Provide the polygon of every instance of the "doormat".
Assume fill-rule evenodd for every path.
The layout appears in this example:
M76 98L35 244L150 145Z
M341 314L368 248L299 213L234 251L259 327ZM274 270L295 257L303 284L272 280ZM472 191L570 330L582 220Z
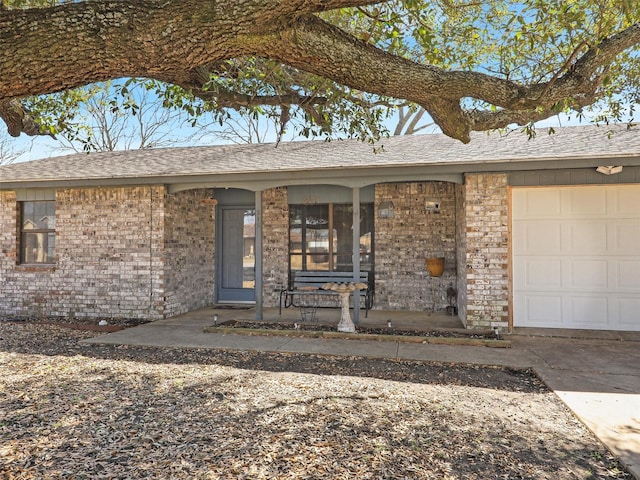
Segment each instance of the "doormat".
M213 305L212 309L219 310L249 310L254 308L254 306L252 305L244 305L224 304L216 304L218 305Z

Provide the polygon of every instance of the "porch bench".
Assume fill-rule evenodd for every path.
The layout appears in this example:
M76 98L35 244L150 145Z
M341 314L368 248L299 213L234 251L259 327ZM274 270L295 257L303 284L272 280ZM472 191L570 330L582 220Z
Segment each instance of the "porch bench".
M282 309L283 303L285 308L292 306L297 307L295 300L303 296L318 295L320 296L331 295L339 296L337 292L330 290L323 290L321 287L326 283L350 283L354 282L353 272L304 271L294 271L289 287L280 291L279 314L282 315ZM366 290L354 291L353 294L364 299L365 317L367 317L369 309L373 306L374 292L372 287L372 283L369 278L369 272L360 272L358 282L367 284Z

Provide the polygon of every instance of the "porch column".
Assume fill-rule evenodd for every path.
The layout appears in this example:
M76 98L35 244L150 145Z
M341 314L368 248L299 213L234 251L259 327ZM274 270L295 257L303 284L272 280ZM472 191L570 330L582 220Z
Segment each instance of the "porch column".
M257 322L263 320L263 212L262 191L255 191L255 276L255 280L254 284L255 292L256 318Z
M352 252L353 276L354 274L353 282L356 283L360 281L360 198L360 187L354 187L352 191L353 220L352 223L353 227L352 232L353 237L352 244ZM360 290L355 290L352 295L353 299L353 320L355 324L359 324L360 318Z

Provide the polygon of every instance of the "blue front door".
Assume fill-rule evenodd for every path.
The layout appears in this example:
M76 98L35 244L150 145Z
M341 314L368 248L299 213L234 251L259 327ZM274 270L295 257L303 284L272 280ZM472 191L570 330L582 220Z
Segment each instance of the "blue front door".
M218 236L220 249L218 253L218 302L255 302L255 208L220 206L221 220L219 224L220 231Z

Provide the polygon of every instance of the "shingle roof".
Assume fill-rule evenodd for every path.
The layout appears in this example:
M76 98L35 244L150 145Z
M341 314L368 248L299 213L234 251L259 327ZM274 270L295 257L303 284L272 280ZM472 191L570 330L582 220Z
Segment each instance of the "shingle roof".
M440 134L391 137L380 141L377 146L384 148L376 153L370 144L354 140L326 142L316 141L281 143L277 147L273 144L231 145L123 151L72 155L9 165L0 167L0 184L49 180L79 180L124 179L236 174L267 172L295 172L327 169L399 167L441 165L470 165L558 160L629 159L630 164L640 165L640 130L624 126L606 127L588 126L557 128L552 136L541 130L533 140L516 131L507 134L493 133L473 133L470 144L464 144Z

